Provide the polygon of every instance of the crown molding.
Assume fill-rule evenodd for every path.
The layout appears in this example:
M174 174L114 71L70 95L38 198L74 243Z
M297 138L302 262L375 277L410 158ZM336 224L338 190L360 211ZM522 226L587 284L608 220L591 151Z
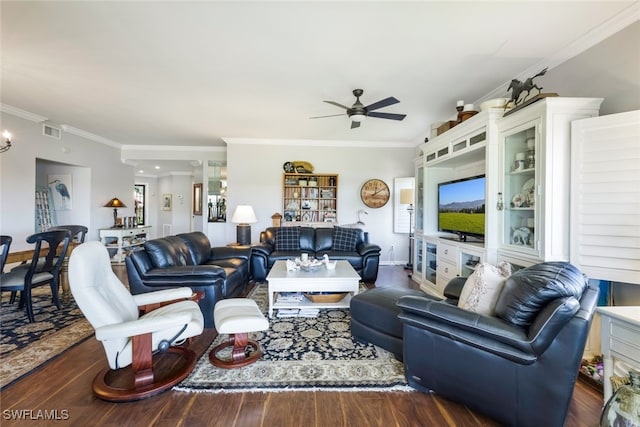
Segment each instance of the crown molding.
M619 13L574 41L554 54L544 59L529 67L518 75L512 78L523 80L535 74L546 67L552 69L589 49L627 27L640 20L640 2L635 1ZM507 92L507 88L510 82L504 82L506 83L493 90L474 102L475 104L479 104L484 101L495 98L506 97Z
M214 146L194 146L164 145L122 145L121 147L123 152L136 150L143 151L149 151L156 152L160 151L177 152L184 152L188 151L199 152L226 152L226 147Z
M76 135L92 141L100 143L116 148L121 148L122 144L116 142L92 133L76 128L72 126L64 124L60 126L64 132Z
M357 148L415 148L415 143L411 141L407 142L391 141L369 141L347 140L324 140L302 139L286 139L264 138L232 138L222 137L223 141L229 145L253 145L276 146L293 146L322 147Z
M0 111L18 117L34 122L39 123L47 121L49 118L42 116L8 105L9 104L0 103Z

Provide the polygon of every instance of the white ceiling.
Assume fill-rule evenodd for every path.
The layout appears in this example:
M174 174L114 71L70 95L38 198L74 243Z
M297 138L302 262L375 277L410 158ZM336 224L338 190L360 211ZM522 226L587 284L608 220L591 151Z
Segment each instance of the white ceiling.
M594 35L595 30L636 1L553 1L470 2L448 1L403 2L395 1L317 2L223 1L63 2L1 1L1 102L48 118L51 123L69 126L120 144L207 146L225 145L222 137L415 142L425 138L432 122L448 120L455 112L456 99L472 102L494 96L508 96L506 85L511 79L559 63L578 41ZM353 131L346 116L312 120L308 117L342 113L339 108L321 101L330 100L350 106L354 101L351 91L356 88L365 89L361 101L366 105L393 95L401 102L378 111L408 114L404 122L370 118Z

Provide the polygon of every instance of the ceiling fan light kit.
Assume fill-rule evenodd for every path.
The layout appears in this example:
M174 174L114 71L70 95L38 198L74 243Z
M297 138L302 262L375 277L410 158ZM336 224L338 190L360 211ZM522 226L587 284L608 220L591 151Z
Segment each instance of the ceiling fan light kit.
M346 114L352 120L351 129L359 127L361 122L363 121L368 117L388 119L400 121L404 119L407 115L403 114L376 112L375 110L399 103L399 101L394 97L389 97L366 106L361 103L359 98L363 93L363 89L355 89L352 94L356 97L356 101L350 108L334 101L323 101L325 102L346 110ZM312 119L338 116L342 116L343 114L334 115L311 117Z
M352 121L357 122L361 122L365 120L367 116L365 114L359 113L355 113L350 116L350 117Z

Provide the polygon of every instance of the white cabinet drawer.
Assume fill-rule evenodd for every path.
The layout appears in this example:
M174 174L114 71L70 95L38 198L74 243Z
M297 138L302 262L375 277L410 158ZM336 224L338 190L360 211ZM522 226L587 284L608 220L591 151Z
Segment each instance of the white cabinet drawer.
M451 279L457 276L456 265L451 263L445 262L439 262L437 265L437 277L447 281L447 282Z
M439 259L447 260L455 264L457 264L458 247L446 244L439 243L437 249L437 254Z
M611 324L611 334L612 338L616 338L630 343L634 343L636 348L640 349L640 342L638 342L638 333L640 332L640 328L631 328L624 324L619 323L614 320Z
M640 329L633 329L628 327L628 325L618 323L614 320L611 324L610 342L609 344L611 351L624 356L631 361L635 361L640 366L640 343L638 340Z
M635 364L640 367L640 348L634 346L628 342L623 341L613 338L610 343L610 348L612 353L616 353L626 359L630 362Z

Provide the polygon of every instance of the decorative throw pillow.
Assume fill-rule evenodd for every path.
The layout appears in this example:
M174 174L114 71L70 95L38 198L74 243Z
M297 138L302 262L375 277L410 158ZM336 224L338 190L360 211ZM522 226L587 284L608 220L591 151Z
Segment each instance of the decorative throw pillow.
M300 251L300 231L299 227L281 227L276 229L275 242L275 251Z
M511 275L511 265L505 262L501 262L496 266L486 263L478 264L474 272L469 276L464 285L458 303L458 307L480 314L491 316L495 316L495 306L506 279Z
M357 239L359 230L354 228L334 227L332 237L332 250L337 251L348 251L352 252L356 250Z

